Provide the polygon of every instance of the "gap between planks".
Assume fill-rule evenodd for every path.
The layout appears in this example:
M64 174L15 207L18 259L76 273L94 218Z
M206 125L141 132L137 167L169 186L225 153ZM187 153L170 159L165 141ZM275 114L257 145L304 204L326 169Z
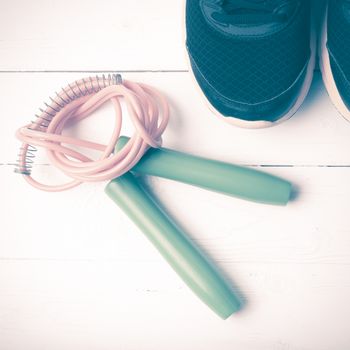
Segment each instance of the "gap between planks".
M46 258L24 257L0 257L0 263L31 262L43 262L52 263L56 262L63 263L67 262L72 263L113 263L130 262L130 259L120 258L53 258ZM264 261L260 260L246 260L224 259L216 258L215 262L221 264L233 265L243 264L250 265L248 264L279 265L325 265L329 266L332 265L346 266L350 265L350 262L336 262L322 261L321 259L317 261L294 261L278 260L278 259L269 261L269 260ZM158 261L141 259L139 260L132 260L136 263L141 263L158 264ZM195 242L197 240L192 240Z
M0 74L16 74L16 73L20 74L27 73L37 74L44 73L42 74L57 73L67 74L74 73L117 73L115 72L122 73L189 73L189 70L125 70L107 69L105 70L0 70Z
M348 165L321 165L303 164L299 165L287 164L254 164L236 163L236 165L237 165L254 168L350 168L350 164ZM17 163L0 163L0 166L9 167L13 167L17 166ZM35 166L52 166L52 164L42 164L38 163L40 164L35 164Z

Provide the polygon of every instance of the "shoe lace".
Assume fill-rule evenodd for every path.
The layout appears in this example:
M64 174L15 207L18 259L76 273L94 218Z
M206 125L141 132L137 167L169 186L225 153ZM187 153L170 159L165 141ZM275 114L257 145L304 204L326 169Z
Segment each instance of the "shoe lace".
M280 1L268 0L224 0L222 4L223 12L221 13L216 13L216 19L230 23L234 24L245 23L250 23L282 22L285 20L286 16L284 12L278 10L284 7L282 6L291 2L291 0Z

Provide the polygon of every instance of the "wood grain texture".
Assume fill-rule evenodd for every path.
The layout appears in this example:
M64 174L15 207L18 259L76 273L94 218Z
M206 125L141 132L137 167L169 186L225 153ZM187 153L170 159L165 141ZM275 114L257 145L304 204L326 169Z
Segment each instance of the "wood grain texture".
M236 128L221 122L210 112L189 73L138 73L123 73L124 79L139 81L154 85L168 97L172 108L170 124L164 138L164 145L183 151L231 162L250 165L319 166L350 166L350 152L349 124L340 116L330 101L324 89L320 75L316 73L313 86L309 96L299 112L290 120L274 128L255 130L247 130ZM10 151L6 148L0 148L0 158L6 163L11 163L16 157L18 143L13 137L14 130L32 120L40 107L58 90L76 79L89 76L89 73L20 73L12 74L8 73L0 75L0 93L2 97L3 114L7 116L3 139L12 146ZM110 127L114 122L113 108L107 104L100 114L85 123L85 133L87 137L104 141L108 139ZM131 125L126 123L125 133L132 133ZM14 103L14 95L22 103ZM97 120L101 120L97 127L98 132L95 131Z
M0 53L1 57L0 70L24 70L28 71L57 70L63 71L70 70L86 71L86 70L179 70L187 69L183 49L181 23L182 1L175 0L167 1L156 0L138 1L93 0L65 2L40 0L26 2L16 0L2 2L0 17Z
M156 0L138 1L106 0L65 1L51 0L33 0L29 2L18 0L4 0L1 5L0 20L0 71L76 71L153 70L160 71L188 69L185 57L183 26L184 0ZM320 21L322 4L327 0L313 0L316 22Z
M7 285L1 287L0 338L3 350L16 350L25 347L29 350L40 349L122 349L211 349L218 348L226 350L237 348L251 350L318 349L322 350L347 349L349 343L348 322L350 310L348 301L349 287L348 268L343 265L310 265L252 264L244 263L226 264L225 269L234 271L236 279L248 301L245 310L224 322L208 311L181 283L163 263L137 262L26 261L0 262L0 277Z
M0 107L2 119L0 157L1 196L0 203L0 350L54 350L59 349L116 350L213 350L348 350L350 346L349 326L350 318L350 228L349 209L350 187L350 125L337 114L324 89L318 73L315 78L310 95L300 111L289 121L275 128L263 130L241 130L219 121L206 107L186 67L181 30L182 0L153 0L130 2L118 0L56 1L35 0L28 3L14 0L2 2L0 16ZM219 319L189 291L147 240L103 193L104 184L85 184L70 191L54 194L39 192L28 186L12 169L19 145L14 136L15 129L29 121L48 96L72 80L93 74L118 70L124 71L123 78L152 84L164 92L171 103L172 117L164 138L165 146L199 155L254 167L284 177L294 183L294 200L286 207L262 206L202 190L191 186L155 178L140 179L163 206L220 268L245 303L243 310L225 322ZM94 117L66 132L97 141L107 140L113 120L113 109L107 104ZM63 179L47 162L45 154L39 153L34 170L35 175L49 182ZM123 131L130 135L132 128L127 120Z

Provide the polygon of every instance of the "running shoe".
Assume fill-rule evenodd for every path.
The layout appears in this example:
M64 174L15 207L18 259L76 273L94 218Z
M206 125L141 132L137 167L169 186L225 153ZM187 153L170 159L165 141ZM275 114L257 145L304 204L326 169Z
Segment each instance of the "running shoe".
M350 121L350 0L329 0L327 6L323 23L319 52L320 61L320 65L324 82L330 97L335 106L344 117Z
M186 44L192 72L201 90L215 112L229 122L244 127L267 127L291 117L301 105L309 90L312 81L317 47L311 17L310 0L186 0Z

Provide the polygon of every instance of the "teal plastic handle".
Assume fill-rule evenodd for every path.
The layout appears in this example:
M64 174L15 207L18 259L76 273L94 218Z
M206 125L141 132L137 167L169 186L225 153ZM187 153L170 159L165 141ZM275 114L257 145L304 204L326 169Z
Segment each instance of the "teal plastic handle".
M141 187L130 172L110 182L107 186L105 190L109 196L131 219L143 232L149 239L177 273L199 298L211 308L216 314L225 319L240 308L240 303L228 284L220 275L194 244L189 240L181 229L174 223L145 191Z
M291 183L280 178L266 173L249 168L199 157L164 148L155 149L151 148L134 167L132 171L142 174L156 176L182 182L203 188L248 200L261 203L277 205L286 205L290 199L292 187ZM116 147L116 151L120 150L128 142L129 138L125 137L121 137L118 142Z

